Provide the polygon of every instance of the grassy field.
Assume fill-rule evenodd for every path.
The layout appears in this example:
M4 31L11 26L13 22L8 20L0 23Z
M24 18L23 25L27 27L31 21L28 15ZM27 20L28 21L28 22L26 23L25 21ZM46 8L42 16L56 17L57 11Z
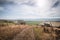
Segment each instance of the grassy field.
M28 38L30 39L31 37L34 38L35 40L53 40L51 39L52 36L51 36L51 33L46 33L44 32L44 28L40 26L37 26L37 24L43 23L39 21L28 21L26 22L26 25L19 25L18 24L16 25L14 23L5 23L5 22L0 23L0 40L13 40L16 36L18 37L17 40L19 39L20 40L19 38L22 37L22 40L24 39L25 40L26 39L26 40L28 40ZM19 34L20 35L19 37L17 35ZM1 24L3 24L2 26ZM33 35L35 36L33 37ZM31 32L33 32L31 33ZM26 35L24 36L24 35ZM30 36L32 36L30 37ZM27 38L27 37L29 37ZM23 36L23 37L22 36ZM24 38L25 38L25 39Z
M42 40L43 32L43 28L39 27L39 28L34 27L36 28L33 28L35 36L35 39L38 40Z
M29 25L36 25L42 23L41 21L27 21L25 22Z

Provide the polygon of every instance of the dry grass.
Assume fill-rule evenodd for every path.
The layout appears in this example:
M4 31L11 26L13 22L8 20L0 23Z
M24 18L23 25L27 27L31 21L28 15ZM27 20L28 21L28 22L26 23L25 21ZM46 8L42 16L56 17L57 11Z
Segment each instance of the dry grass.
M43 35L43 28L39 27L34 27L36 28L33 28L35 36L35 40L41 40L41 38Z
M15 35L16 37L16 33L17 35L21 30L20 26L11 25L11 26L0 27L0 40L11 40Z
M0 40L12 40L16 35L20 33L21 36L21 33L20 32L26 28L27 28L31 27L28 32L28 29L27 31L26 29L26 33L25 32L24 30L23 34L24 32L26 35L25 37L28 35L26 34L27 33L30 35L35 34L34 35L33 39L35 36L35 40L51 40L51 34L47 33L46 33L43 31L43 27L38 26L38 27L34 25L33 26L25 25L17 25L11 24L3 27L1 25L0 30ZM31 33L30 29L31 31L31 28L33 29L33 33L31 34L29 33ZM53 34L54 36L56 35L54 34Z
M38 27L36 28L37 27L34 28L35 40L50 40L51 37L50 34L44 32L43 27Z
M34 28L35 40L55 40L56 36L56 34L54 33L50 34L52 33L45 33L43 27L34 27L33 30ZM50 31L50 30L49 29L49 31Z

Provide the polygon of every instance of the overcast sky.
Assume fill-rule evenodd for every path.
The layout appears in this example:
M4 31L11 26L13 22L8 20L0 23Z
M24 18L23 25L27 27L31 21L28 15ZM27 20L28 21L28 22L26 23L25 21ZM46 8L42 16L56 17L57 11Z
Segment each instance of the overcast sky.
M0 19L34 19L47 18L60 18L60 0L0 0Z

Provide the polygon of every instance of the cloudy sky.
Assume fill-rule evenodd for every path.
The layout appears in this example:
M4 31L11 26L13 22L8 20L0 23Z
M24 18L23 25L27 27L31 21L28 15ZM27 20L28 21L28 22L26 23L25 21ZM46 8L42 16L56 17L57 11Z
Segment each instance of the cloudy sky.
M60 18L60 0L0 0L0 19L34 19L47 18Z

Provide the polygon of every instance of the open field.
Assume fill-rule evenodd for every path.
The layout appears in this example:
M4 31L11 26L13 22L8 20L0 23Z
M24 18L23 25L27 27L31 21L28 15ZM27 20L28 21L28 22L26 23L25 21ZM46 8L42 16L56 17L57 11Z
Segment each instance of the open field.
M60 22L50 22L52 23L50 24L54 24L50 27L47 27L47 25L40 26L42 25L40 24L45 22L38 22L40 21L36 22L38 21L34 22L36 21L31 22L33 21L29 22L31 21L27 22L26 24L22 24L8 23L4 23L6 22L0 23L0 40L60 40L60 28L55 28L59 26L56 25L60 25ZM48 22L45 23L51 23L49 22ZM53 26L53 31L52 29ZM38 25L37 26L37 24L38 24Z
M41 23L43 22L37 21L27 21L25 22L29 25L36 25Z

